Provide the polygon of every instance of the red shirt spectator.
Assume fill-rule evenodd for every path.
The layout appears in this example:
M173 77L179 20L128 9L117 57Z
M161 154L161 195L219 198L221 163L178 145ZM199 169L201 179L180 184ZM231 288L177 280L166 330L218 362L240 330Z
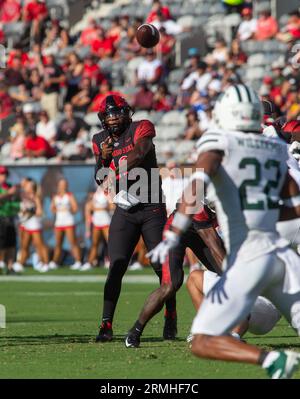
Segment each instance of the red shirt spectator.
M23 53L21 49L12 49L8 56L7 62L7 66L11 68L13 66L15 58L20 58L22 66L27 66L29 62L29 57L27 53Z
M13 102L9 95L8 94L6 88L0 87L0 120L5 118L11 114L13 109Z
M26 4L24 8L24 19L26 22L30 22L34 20L38 20L42 19L46 17L48 13L47 5L43 2L38 2L38 0L32 0Z
M14 22L19 20L21 15L21 6L19 1L17 0L6 0L2 3L1 7L0 16L0 21L3 23L7 23Z
M84 64L82 76L84 78L89 78L92 82L93 85L99 84L101 82L105 79L104 75L101 72L99 65L94 61L93 56L88 56Z
M272 17L270 11L262 11L258 20L257 23L255 35L255 39L260 40L266 40L270 39L274 37L278 31L278 25L276 19Z
M114 51L114 47L113 43L111 39L106 37L105 36L103 32L99 32L97 37L91 44L91 52L99 57L111 56L112 55Z
M55 152L48 142L47 140L40 136L37 136L35 132L33 131L29 131L28 135L26 138L24 148L25 146L25 152L28 157L44 157L49 158L54 156Z
M160 40L156 48L157 52L162 54L165 55L170 54L173 49L175 45L176 40L173 35L168 34L166 33L166 29L163 27L162 26L159 30L160 34Z
M157 15L158 11L164 16L166 20L171 19L171 16L169 8L167 6L163 6L160 1L161 0L154 0L153 3L152 9L149 14L146 20L147 23L151 23L153 21L157 19Z
M92 19L90 22L89 26L83 30L80 36L80 43L85 46L87 46L91 45L94 40L98 38L99 27L97 25L96 21Z

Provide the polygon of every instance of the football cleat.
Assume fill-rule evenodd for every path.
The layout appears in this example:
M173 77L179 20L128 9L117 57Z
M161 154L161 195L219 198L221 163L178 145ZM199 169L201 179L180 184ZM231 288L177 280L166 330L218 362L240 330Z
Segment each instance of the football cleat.
M101 324L98 335L96 337L96 342L108 342L112 341L113 337L113 333L112 326L111 322L105 321Z
M125 344L126 348L138 348L140 344L140 335L137 334L131 331L127 334L127 335L125 339Z
M299 365L300 361L300 353L296 353L291 351L271 351L267 356L262 366L266 370L269 377L273 379L287 379L291 378L293 374L297 369Z
M163 338L166 340L175 340L177 333L177 316L176 314L174 315L169 315L165 316L165 322L163 332Z

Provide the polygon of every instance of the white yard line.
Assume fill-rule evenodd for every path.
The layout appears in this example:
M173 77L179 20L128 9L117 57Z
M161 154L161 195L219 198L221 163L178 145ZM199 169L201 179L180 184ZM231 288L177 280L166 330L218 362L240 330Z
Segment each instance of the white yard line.
M104 283L106 280L106 276L95 276L97 275L89 276L74 276L76 275L68 276L64 276L42 275L44 276L36 275L30 276L0 276L0 283L9 282L19 282L23 283L26 282L61 283L75 283L73 282L82 283ZM148 276L125 276L123 279L123 283L134 284L138 283L151 284L159 282L156 276L146 275Z

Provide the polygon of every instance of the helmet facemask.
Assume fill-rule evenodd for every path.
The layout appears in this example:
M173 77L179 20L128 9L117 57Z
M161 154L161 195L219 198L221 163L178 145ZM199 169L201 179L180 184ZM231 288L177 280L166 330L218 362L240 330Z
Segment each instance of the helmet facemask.
M119 100L124 102L118 105L112 98L110 95L105 105L102 108L98 114L98 116L104 129L107 130L110 135L115 135L119 136L124 133L124 132L129 126L132 120L132 115L133 113L131 107L122 99Z

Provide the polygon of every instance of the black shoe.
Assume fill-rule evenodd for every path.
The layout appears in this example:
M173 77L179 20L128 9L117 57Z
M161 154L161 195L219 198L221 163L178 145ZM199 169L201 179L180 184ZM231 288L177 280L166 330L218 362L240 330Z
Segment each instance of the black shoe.
M175 340L177 333L177 316L175 315L173 316L165 316L165 322L163 332L163 338L166 340Z
M101 327L100 325L99 333L96 337L96 342L108 342L112 341L113 337L113 335L112 324L109 322L102 322Z
M130 331L129 332L125 338L125 344L126 348L138 348L140 344L140 335L137 334L137 333Z

